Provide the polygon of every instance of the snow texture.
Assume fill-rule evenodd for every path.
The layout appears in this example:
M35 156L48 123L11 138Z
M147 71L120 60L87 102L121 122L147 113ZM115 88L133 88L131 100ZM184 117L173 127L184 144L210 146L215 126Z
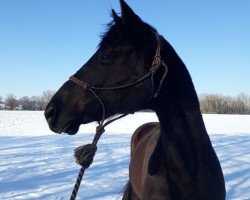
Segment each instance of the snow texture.
M73 156L73 149L83 144L90 143L93 137L96 124L94 123L87 125L81 127L79 133L74 136L62 135L58 135L51 132L48 128L42 112L28 111L0 111L0 199L7 200L19 199L60 200L65 200L69 198L79 170L79 166L75 162ZM108 200L121 199L121 192L128 179L128 169L130 153L130 139L133 132L137 127L146 122L151 121L157 121L157 117L152 113L136 113L118 121L110 125L100 140L98 146L98 150L93 163L90 168L86 170L78 195L77 199L92 200ZM242 200L250 199L250 116L230 115L203 115L206 126L214 147L222 166L226 182L227 195L227 199Z

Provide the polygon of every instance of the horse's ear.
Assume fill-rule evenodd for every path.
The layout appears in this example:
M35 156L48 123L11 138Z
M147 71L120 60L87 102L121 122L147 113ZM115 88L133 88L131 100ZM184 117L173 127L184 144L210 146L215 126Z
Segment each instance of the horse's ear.
M110 10L112 11L112 16L116 25L118 25L122 24L122 20L121 19L114 10L115 9Z
M121 9L122 15L122 20L124 25L129 26L137 25L142 22L141 20L128 5L124 0L120 0Z

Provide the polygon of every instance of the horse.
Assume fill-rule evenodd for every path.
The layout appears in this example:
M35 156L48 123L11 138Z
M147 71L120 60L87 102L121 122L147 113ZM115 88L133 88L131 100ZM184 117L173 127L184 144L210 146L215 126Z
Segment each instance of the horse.
M160 122L150 122L139 127L134 133L131 140L131 157L128 182L124 190L123 199L144 200L224 200L226 193L224 179L220 163L214 150L204 124L196 92L190 75L185 65L168 41L158 33L156 29L142 20L128 5L124 0L120 0L121 12L120 17L112 8L112 22L108 24L107 31L103 34L97 50L89 60L68 80L64 83L49 102L45 111L45 116L51 130L57 133L65 133L72 135L77 133L80 125L111 118L119 114L126 114L148 109L154 111Z

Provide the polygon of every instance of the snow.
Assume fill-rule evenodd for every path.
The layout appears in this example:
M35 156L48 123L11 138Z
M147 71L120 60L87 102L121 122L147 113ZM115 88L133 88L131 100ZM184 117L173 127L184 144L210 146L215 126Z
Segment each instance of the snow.
M81 127L79 133L74 136L62 135L55 134L50 131L44 118L43 112L37 111L0 111L0 199L9 200L17 199L62 200L69 199L70 194L75 182L79 170L79 166L75 162L73 156L73 149L83 144L90 143L93 137L96 124L94 123L87 125ZM130 141L131 135L136 128L142 124L149 121L157 121L157 117L152 113L136 113L111 124L106 130L99 142L98 146L98 150L93 163L90 168L86 170L79 192L77 199L89 199L93 200L110 199L119 199L122 190L128 179L128 169L130 150ZM234 115L203 115L207 129L216 152L221 162L226 182L227 194L227 199L243 200L250 198L250 116Z

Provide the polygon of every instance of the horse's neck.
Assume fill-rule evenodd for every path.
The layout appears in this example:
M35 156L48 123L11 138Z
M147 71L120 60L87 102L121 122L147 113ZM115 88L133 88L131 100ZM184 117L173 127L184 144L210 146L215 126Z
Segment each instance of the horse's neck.
M206 131L200 110L197 96L190 76L185 66L172 47L165 41L163 46L165 58L163 57L169 68L169 73L165 81L165 86L162 90L155 108L157 114L161 125L161 136L164 148L164 152L167 152L168 159L173 159L178 164L186 166L186 168L192 175L197 169L199 160L206 154L207 148L210 148L211 144ZM183 163L179 163L180 159ZM173 153L168 153L170 151Z
M161 129L160 139L153 155L154 156L156 151L160 155L163 166L166 171L166 175L169 186L169 192L172 199L225 199L225 187L223 175L219 161L214 151L210 140L206 131L205 127L199 107L198 99L190 76L185 66L172 47L165 41L163 45L162 57L169 67L169 71L159 96L155 101L153 108L156 112L160 121Z

